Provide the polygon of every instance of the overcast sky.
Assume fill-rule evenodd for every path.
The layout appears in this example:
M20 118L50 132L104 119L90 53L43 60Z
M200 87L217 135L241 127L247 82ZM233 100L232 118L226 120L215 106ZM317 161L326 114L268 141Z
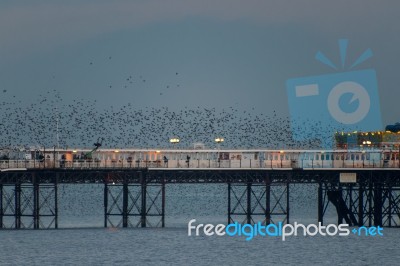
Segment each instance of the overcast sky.
M224 107L235 106L263 114L269 114L274 110L285 117L289 113L285 81L290 78L328 74L349 70L334 70L315 60L315 52L322 51L335 63L340 65L338 39L345 38L349 39L347 62L351 63L369 47L373 52L373 57L355 68L356 70L374 68L377 74L382 116L384 124L400 121L399 103L400 93L398 83L400 35L400 2L363 0L314 1L208 0L197 1L177 0L143 0L121 1L90 0L52 1L4 1L0 1L0 94L3 100L10 100L15 96L24 103L44 92L56 89L68 101L78 98L97 99L99 107L130 103L141 108L148 106L166 106L179 109L185 106Z

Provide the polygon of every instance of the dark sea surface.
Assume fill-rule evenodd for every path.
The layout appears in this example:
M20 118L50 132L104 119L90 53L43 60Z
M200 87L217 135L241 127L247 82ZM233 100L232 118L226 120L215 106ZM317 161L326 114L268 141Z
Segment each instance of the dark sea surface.
M166 185L166 228L103 228L104 217L103 212L103 184L75 184L73 185L59 185L59 230L0 230L0 265L172 265L288 265L399 265L400 255L398 244L400 237L400 229L383 229L384 236L357 236L352 234L344 237L303 236L289 237L284 241L279 237L256 237L247 242L244 236L231 237L227 236L188 236L187 224L190 219L197 219L196 223L210 223L214 224L227 222L227 185L194 184L184 185ZM307 224L317 222L317 187L313 185L290 185L290 221ZM325 219L325 224L337 222L334 208L329 206ZM279 189L274 192L279 195Z

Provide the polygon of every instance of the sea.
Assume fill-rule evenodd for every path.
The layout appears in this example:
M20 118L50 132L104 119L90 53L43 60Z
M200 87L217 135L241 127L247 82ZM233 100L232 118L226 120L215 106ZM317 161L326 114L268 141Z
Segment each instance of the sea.
M399 265L400 251L398 244L400 239L400 228L383 228L383 236L371 236L351 234L347 236L307 236L301 235L287 237L284 242L280 236L257 236L247 241L245 236L207 236L203 234L188 236L188 222L196 218L196 223L227 224L227 186L223 184L166 184L166 228L104 228L103 184L61 184L59 188L59 229L46 229L36 230L28 229L14 230L10 229L0 230L0 265ZM317 187L312 184L292 184L290 188L290 224L295 222L305 224L317 223ZM337 224L337 218L334 206L328 206L324 220L325 224ZM277 189L273 196L279 198L281 190ZM280 217L273 217L278 224Z

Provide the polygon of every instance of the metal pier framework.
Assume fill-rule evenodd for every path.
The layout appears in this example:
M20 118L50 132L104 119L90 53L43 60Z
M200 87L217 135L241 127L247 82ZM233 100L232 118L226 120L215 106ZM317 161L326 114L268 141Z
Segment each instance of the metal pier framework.
M336 209L338 216L338 224L345 223L351 226L377 226L396 227L400 226L400 186L398 172L380 171L359 171L356 183L325 182L321 180L318 187L318 221L323 223L324 215L328 204L332 204Z
M166 186L182 183L208 184L213 183L227 184L226 202L227 210L227 222L252 223L261 222L265 224L280 222L290 223L290 194L291 186L297 183L313 184L317 186L317 213L316 222L324 223L324 216L329 205L336 208L338 223L346 223L352 226L375 226L398 227L400 223L400 169L311 169L307 170L297 169L204 169L136 168L108 169L33 169L4 171L0 172L0 229L35 229L58 228L58 185L68 183L82 185L90 183L104 183L104 227L165 227ZM343 182L339 176L347 173L357 177L353 181Z
M31 228L35 229L58 228L58 194L57 189L58 173L54 173L54 178L50 179L40 171L28 172L9 172L5 175L1 174L0 185L0 228L11 228L20 229Z

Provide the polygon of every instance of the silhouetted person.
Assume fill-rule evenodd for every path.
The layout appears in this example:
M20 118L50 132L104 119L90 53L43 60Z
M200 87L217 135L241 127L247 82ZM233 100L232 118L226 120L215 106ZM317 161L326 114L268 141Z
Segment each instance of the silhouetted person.
M190 157L188 154L186 160L187 166L189 169L190 161Z
M165 155L163 158L164 162L164 167L168 167L168 159Z

